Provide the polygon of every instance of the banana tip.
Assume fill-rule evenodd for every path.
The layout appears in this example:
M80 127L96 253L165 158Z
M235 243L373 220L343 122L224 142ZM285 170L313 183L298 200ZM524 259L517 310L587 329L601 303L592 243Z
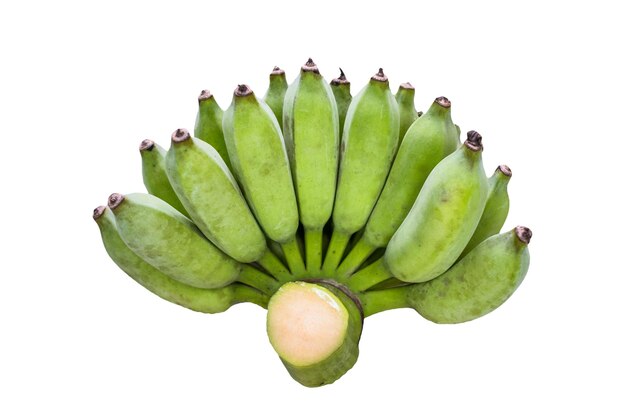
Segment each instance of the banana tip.
M402 89L409 90L415 90L414 86L409 82L405 82L405 83L400 84L400 88Z
M108 205L111 210L115 210L124 200L125 196L119 193L114 193L109 196L108 201Z
M483 149L482 142L482 136L477 132L473 130L467 133L467 139L464 143L466 147L475 152L484 150Z
M171 138L172 142L175 143L180 143L190 139L191 136L187 130L183 128L179 128L172 133Z
M334 79L331 81L331 85L340 85L342 84L349 85L350 83L347 79L344 72L341 68L339 68L340 72L340 76L339 77Z
M515 233L518 239L525 244L529 244L532 237L532 232L529 228L522 226L517 226L515 229Z
M379 68L378 72L373 76L372 75L371 80L381 82L386 82L388 81L388 77L384 74L383 68Z
M447 98L443 96L442 96L435 99L435 102L442 107L446 108L450 108L451 106L451 101Z
M319 70L317 66L312 59L313 58L309 58L307 61L301 68L303 72L312 72L318 74L319 74Z
M272 76L284 75L285 73L285 71L281 69L277 66L275 66L270 74Z
M144 139L140 144L139 148L140 152L146 151L150 151L154 148L155 144L155 142L149 139Z
M239 85L238 85L234 92L234 95L238 97L244 97L252 94L253 93L252 89L247 85L245 84L241 84Z
M106 209L106 206L97 206L93 211L93 218L94 220L98 220L104 213Z
M205 89L204 90L203 89L198 97L198 101L201 102L209 99L213 97L213 95L209 90Z
M512 176L512 172L510 168L506 165L499 165L497 169L499 171L503 174L508 177L510 177Z

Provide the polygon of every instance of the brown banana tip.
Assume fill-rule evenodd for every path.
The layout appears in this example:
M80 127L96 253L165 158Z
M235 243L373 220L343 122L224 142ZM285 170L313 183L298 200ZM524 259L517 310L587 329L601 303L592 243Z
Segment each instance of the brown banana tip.
M347 79L344 72L340 67L340 75L339 77L334 79L331 81L331 85L339 85L343 84L345 85L349 85L350 83Z
M104 213L106 209L106 206L99 206L93 210L93 218L94 220L98 220Z
M191 136L187 130L183 128L179 128L172 133L171 138L172 142L176 143L180 143L190 139Z
M400 88L403 89L409 90L413 90L415 89L410 82L407 82L400 84Z
M155 142L149 139L144 139L140 144L139 148L140 152L146 151L150 151L154 148L155 144Z
M423 113L422 111L418 111L417 113L418 117L420 117L424 114Z
M379 68L379 71L375 75L371 77L371 80L382 82L386 82L388 81L388 77L384 74L384 72L382 68Z
M532 232L529 228L522 226L518 226L514 228L516 236L519 240L525 244L529 244L530 241L532 237Z
M510 177L512 176L512 172L510 168L506 165L499 165L496 170L502 172L505 176Z
M319 74L319 70L317 66L312 59L313 58L309 58L307 61L301 68L303 72L312 72L318 74Z
M272 76L281 75L285 74L285 71L281 69L277 66L275 66L270 74Z
M449 99L443 96L436 98L435 101L436 103L445 108L449 108L451 107L451 103Z
M204 91L203 89L198 97L198 101L201 102L209 99L214 96L213 95L210 91L205 89Z
M115 210L124 200L124 195L118 193L114 193L109 196L108 201L108 205L111 210Z
M249 86L244 84L240 84L234 91L234 95L240 97L244 97L252 94L253 92Z
M473 130L467 133L467 139L464 144L467 147L471 150L476 152L478 151L482 151L483 148L482 143L482 136L477 132Z

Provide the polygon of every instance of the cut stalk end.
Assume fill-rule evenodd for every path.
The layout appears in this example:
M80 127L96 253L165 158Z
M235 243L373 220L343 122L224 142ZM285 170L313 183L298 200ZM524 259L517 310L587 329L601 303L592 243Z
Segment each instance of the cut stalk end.
M294 379L306 387L316 387L332 383L346 373L355 364L358 357L358 343L362 332L363 314L344 290L331 281L319 280L310 282L297 281L285 284L276 292L269 302L267 317L267 331L271 344Z
M415 90L414 86L409 82L405 82L405 83L400 84L399 88L401 89L408 90Z
M269 305L267 323L270 340L274 348L281 358L296 366L309 366L317 363L325 359L341 346L348 327L348 312L339 300L331 292L320 286L302 282L294 282L283 285L271 300Z
M358 296L347 287L347 286L330 279L303 279L302 282L317 284L334 287L343 293L354 303L361 314L362 321L363 323L365 317L364 310L362 303Z

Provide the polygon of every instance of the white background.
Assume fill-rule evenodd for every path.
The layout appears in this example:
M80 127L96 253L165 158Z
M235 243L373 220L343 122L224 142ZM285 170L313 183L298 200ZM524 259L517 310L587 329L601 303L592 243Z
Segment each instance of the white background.
M625 415L625 353L624 182L624 22L615 2L522 2L514 5L461 2L287 2L276 0L269 2L173 2L168 6L122 2L23 2L0 6L1 89L0 98L2 198L0 216L2 255L0 299L0 412L2 416L251 415L417 415L432 416ZM367 319L357 366L335 384L317 389L303 388L290 378L266 339L264 309L241 304L218 316L194 313L156 298L123 274L107 257L90 212L113 192L143 191L138 143L149 137L168 147L170 132L179 127L193 128L199 90L209 88L226 108L236 84L244 82L263 95L273 65L284 67L290 81L310 55L329 81L341 65L352 82L353 95L381 65L395 90L401 81L415 84L417 109L426 110L434 98L444 94L453 102L453 118L464 130L476 129L484 135L486 171L505 162L514 172L510 187L512 207L505 229L520 224L532 227L531 267L524 283L502 309L465 325L437 326L406 309L384 313Z

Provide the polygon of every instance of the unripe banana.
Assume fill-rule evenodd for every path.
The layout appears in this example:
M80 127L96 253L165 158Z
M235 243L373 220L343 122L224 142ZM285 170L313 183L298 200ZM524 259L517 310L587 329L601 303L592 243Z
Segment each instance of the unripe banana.
M404 136L409 128L418 117L420 117L414 106L415 89L409 82L401 83L395 96L398 105L400 121L399 138L399 142L402 143Z
M332 91L319 72L318 68L310 58L286 93L283 112L283 133L292 171L298 202L300 220L304 227L306 261L307 273L320 271L322 256L322 230L332 214L337 177L339 144L339 125L337 108Z
M466 247L460 256L462 258L480 243L489 237L499 233L506 220L509 209L509 198L507 190L507 186L510 180L512 173L509 167L505 165L500 165L492 176L488 179L489 187L486 205L478 225Z
M277 120L272 111L263 101L259 101L248 86L240 85L235 91L231 105L224 114L224 130L226 143L235 174L243 189L247 201L261 227L269 238L282 244L291 272L295 274L303 273L305 269L303 260L295 238L299 223L298 209L288 159L282 134Z
M206 313L217 313L225 311L233 305L242 302L252 302L267 309L268 296L246 285L238 284L232 284L222 288L214 289L206 289L196 288L182 283L169 277L146 262L129 248L120 237L115 224L115 219L110 209L102 205L94 210L93 216L100 230L105 249L113 261L128 275L138 283L156 295L168 301L195 311Z
M172 278L189 285L200 288L216 288L225 286L237 280L243 266L226 255L208 241L192 222L161 200L148 194L135 193L124 196L120 194L112 194L109 198L109 206L115 217L120 235L129 248L150 264Z
M268 89L263 99L263 100L270 108L274 114L281 128L283 128L283 114L284 98L289 85L286 80L285 71L276 66L275 66L269 77L270 80Z
M230 161L225 143L222 124L223 114L222 110L209 90L202 90L198 98L199 106L194 129L194 137L198 138L212 146L219 154L230 171L231 168Z
M340 67L340 76L332 80L330 84L333 94L335 98L338 110L338 115L340 128L339 132L341 137L343 133L343 129L347 112L352 99L350 91L350 83L347 79L342 69Z
M185 129L178 129L172 135L172 144L166 158L166 168L172 184L195 224L209 240L224 252L239 262L250 263L260 258L266 251L265 238L240 191L234 179L217 152L210 146L191 137Z
M423 282L434 278L446 271L456 260L469 241L479 221L486 203L488 185L481 158L482 150L481 136L476 131L470 131L463 146L440 162L433 170L424 184L412 208L388 244L384 258L385 263L394 277L406 282Z
M176 194L167 176L165 162L166 151L153 141L149 139L145 139L141 143L139 148L142 160L142 171L143 181L148 192L164 201L189 218L189 215Z
M532 235L530 229L519 226L511 231L490 237L470 251L462 260L441 276L427 283L411 285L407 296L408 304L425 318L436 323L460 323L478 318L494 310L506 301L520 285L528 270L530 259L528 244Z
M194 223L208 239L225 253L239 262L247 263L258 262L273 275L286 281L289 272L272 252L268 250L265 237L249 208L235 180L218 153L210 145L191 137L185 129L178 129L172 135L172 144L166 158L166 169L172 184Z
M389 82L381 68L378 73L371 78L368 84L351 102L346 118L342 140L342 153L333 218L333 232L322 270L328 274L333 274L342 257L350 236L364 226L380 194L397 148L399 125L398 107L395 99L389 88Z
M528 270L530 257L527 246L532 235L530 229L520 226L511 231L490 237L477 246L445 273L430 281L396 288L364 292L360 296L366 317L383 311L400 308L414 308L426 319L439 323L460 323L478 318L494 310L510 297L523 280Z
M338 272L339 277L348 277L377 248L385 247L411 209L426 179L435 166L444 158L456 150L459 144L456 128L451 119L451 103L446 97L439 97L432 104L427 113L414 122L407 132L400 146L380 196L365 227L364 234L339 267Z

